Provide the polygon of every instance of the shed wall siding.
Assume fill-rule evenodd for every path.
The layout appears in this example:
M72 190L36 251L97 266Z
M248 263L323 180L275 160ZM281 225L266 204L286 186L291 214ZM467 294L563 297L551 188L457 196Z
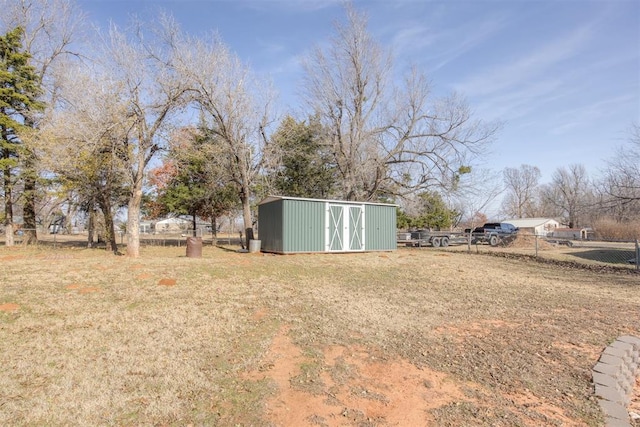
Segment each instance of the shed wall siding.
M371 251L382 250L397 250L396 229L396 211L395 207L385 206L367 205L365 208L365 250Z
M333 251L337 252L348 251L388 251L397 249L396 236L396 207L391 205L377 205L373 204L311 199L287 198L278 199L263 202L258 206L259 224L259 237L262 242L261 250L266 252L285 253L308 253ZM339 249L328 247L330 241L332 224L329 210L332 206L344 214L345 223L338 226L345 231L340 236L343 242ZM355 208L364 214L356 215ZM343 229L348 225L349 229Z
M316 201L284 200L283 231L283 252L320 252L324 251L324 243L325 203Z
M262 250L270 252L284 252L283 237L283 201L276 201L271 203L265 204L259 206L259 228L258 235L261 240L261 246Z

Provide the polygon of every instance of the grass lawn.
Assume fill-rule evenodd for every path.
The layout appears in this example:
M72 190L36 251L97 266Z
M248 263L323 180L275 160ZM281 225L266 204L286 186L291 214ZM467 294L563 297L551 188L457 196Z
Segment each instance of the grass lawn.
M618 336L640 334L640 275L630 272L592 271L523 259L424 249L401 249L390 253L286 255L246 254L205 245L202 259L185 258L185 247L148 247L137 260L94 249L0 248L0 425L49 425L392 426L424 425L433 426L598 426L603 422L592 388L590 371L602 350Z

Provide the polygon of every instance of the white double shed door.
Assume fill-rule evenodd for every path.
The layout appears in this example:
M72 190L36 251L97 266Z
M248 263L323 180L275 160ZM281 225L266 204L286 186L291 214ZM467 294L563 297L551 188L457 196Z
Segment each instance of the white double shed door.
M337 204L327 203L325 221L325 250L331 252L365 251L365 205L357 205Z

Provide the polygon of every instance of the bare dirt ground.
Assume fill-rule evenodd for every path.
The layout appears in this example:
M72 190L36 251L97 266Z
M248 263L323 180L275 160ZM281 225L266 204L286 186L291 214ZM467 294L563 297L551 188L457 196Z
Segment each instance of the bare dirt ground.
M417 426L600 426L603 420L592 391L591 370L603 349L620 334L640 335L640 276L627 271L592 271L569 265L540 263L528 258L511 258L427 249L401 249L393 253L289 255L245 254L206 246L200 259L185 258L183 248L145 248L141 258L134 260L88 249L0 248L0 425Z

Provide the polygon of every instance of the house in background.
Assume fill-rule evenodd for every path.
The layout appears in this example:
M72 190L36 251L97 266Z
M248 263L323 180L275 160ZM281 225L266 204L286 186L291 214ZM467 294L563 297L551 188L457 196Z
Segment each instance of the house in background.
M518 228L520 232L528 233L539 236L547 236L554 232L560 226L559 222L553 219L545 218L523 218L519 219L507 219L501 222L509 223Z
M150 221L140 221L139 226L139 232L142 234L150 234L153 232L154 228L154 223Z
M594 232L592 228L584 228L580 229L574 228L557 228L549 237L564 239L583 240L587 240L593 238Z
M155 232L160 234L165 233L182 233L190 228L190 223L188 220L176 217L155 222Z
M386 251L397 250L396 231L396 205L364 202L313 199L276 196L270 196L259 202L258 231L262 251L278 253L343 252Z

